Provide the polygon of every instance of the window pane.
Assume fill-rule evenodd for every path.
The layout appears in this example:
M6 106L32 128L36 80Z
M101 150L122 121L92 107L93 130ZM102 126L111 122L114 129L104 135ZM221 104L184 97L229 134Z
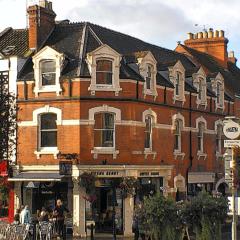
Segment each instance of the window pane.
M56 121L57 119L57 115L55 114L45 114L41 115L41 129L57 129Z
M105 84L112 85L112 73L108 72L97 72L96 79L97 77L96 82L98 84Z
M113 147L114 145L114 114L110 113L97 113L99 114L95 114L95 118L94 137L94 146L97 147Z
M106 60L98 60L97 63L97 71L103 71L112 72L112 61Z
M41 131L41 147L56 147L57 145L57 131Z
M48 61L44 61L40 63L41 72L42 80L42 84L43 86L48 85L55 85L56 73L56 66L55 61L50 60Z
M145 148L151 148L151 139L152 135L151 137L152 129L152 120L150 116L147 116L145 120L146 125L145 130Z

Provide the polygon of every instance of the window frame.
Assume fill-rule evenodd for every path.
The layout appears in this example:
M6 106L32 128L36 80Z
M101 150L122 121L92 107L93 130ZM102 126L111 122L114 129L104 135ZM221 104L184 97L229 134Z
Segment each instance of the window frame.
M222 124L217 124L216 129L216 153L220 154L221 156L222 152L222 147L223 143L222 145L223 137L223 128ZM220 127L220 131L219 129Z
M115 113L111 112L96 112L94 115L94 149L115 149L116 139L115 139L116 123L115 124L116 120L115 120L116 118ZM101 128L103 129L97 129L95 128L96 122L95 116L98 114L112 114L113 116L113 127L112 132L113 130L112 138L113 136L113 142L111 147L103 146L95 146L95 131L106 131L104 130L108 131L110 129L105 128L107 129Z
M199 123L198 121L197 134L197 150L199 153L203 153L204 151L204 137L205 127L205 123L200 121Z
M42 152L47 151L54 151L58 149L58 135L57 118L57 114L55 113L49 112L45 112L47 113L42 113L38 115L38 151ZM54 114L56 117L56 131L55 129L56 133L56 146L52 146L48 147L49 146L43 146L41 145L42 139L42 131L41 127L42 121L42 117L43 115L47 115L50 114ZM51 131L48 129L45 131L44 129L44 132L48 131L48 130Z
M56 86L56 60L54 59L41 59L39 63L40 69L39 74L40 72L40 82L42 89L54 86ZM43 84L43 70L42 72L43 65L42 67L43 63L47 63L45 62L54 62L55 64L55 71L53 72L48 72L46 73L50 74L54 73L55 74L55 78L54 80L55 84ZM45 72L44 74L46 74Z
M181 131L182 125L182 120L180 119L176 119L174 123L174 152L181 152L182 146L181 147L182 130Z
M153 129L153 116L152 116L148 114L148 115L145 116L145 124L144 137L145 135L144 140L144 149L147 150L152 151L153 146L152 148L153 141L152 137ZM148 120L146 119L150 120L150 127L148 131L147 127L148 126L146 121ZM149 146L146 145L146 142L148 142ZM149 139L146 138L149 137ZM148 133L149 135L146 134Z
M96 84L97 88L111 88L113 87L114 77L113 71L114 59L108 58L97 58L96 61ZM99 73L111 73L111 84L101 84L97 83L97 74ZM98 62L100 62L101 61L106 61L111 62L111 72L109 71L98 71Z

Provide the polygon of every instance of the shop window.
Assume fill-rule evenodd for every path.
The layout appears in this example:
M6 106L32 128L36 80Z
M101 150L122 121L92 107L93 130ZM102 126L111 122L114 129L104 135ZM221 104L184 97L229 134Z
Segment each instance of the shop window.
M40 148L48 148L57 147L57 125L56 121L57 119L57 115L53 113L48 113L46 114L41 114L40 117Z
M150 149L152 149L152 117L148 115L147 117L146 115L145 122L146 125L145 130L145 148Z
M96 84L99 85L112 85L113 72L112 69L112 61L110 60L106 60L106 59L104 60L97 60L96 75Z
M41 85L44 86L55 85L56 83L56 64L55 60L42 60L40 63L40 67L41 81Z
M217 125L216 141L216 152L220 154L221 154L222 150L222 134L223 130L222 125L218 124L220 125Z
M115 133L114 118L114 114L112 113L96 113L95 116L94 136L94 147L102 147L107 148L105 147L113 148L115 144Z
M175 137L174 146L174 150L177 151L181 152L181 120L177 119L175 122L174 137Z
M203 122L199 122L198 125L198 135L197 133L198 141L198 150L199 152L203 152L203 142L204 132L204 128L205 126Z

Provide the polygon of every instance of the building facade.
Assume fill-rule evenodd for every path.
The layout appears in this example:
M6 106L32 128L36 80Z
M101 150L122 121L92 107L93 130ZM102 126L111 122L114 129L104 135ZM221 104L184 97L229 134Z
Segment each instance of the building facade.
M107 232L112 230L112 214L115 214L117 231L127 236L132 234L132 220L134 204L145 196L162 190L165 195L171 195L179 200L195 194L203 188L210 192L216 191L227 192L227 186L224 182L223 141L222 129L224 116L235 115L235 96L238 92L240 73L232 56L227 55L227 40L221 30L215 34L211 31L194 36L190 34L185 44L179 44L174 51L162 48L121 33L88 22L71 23L67 20L55 21L56 16L49 1L41 1L39 5L29 6L28 10L29 20L29 28L21 32L20 36L16 39L17 30L10 29L1 34L2 49L8 47L5 38L15 39L16 48L22 50L23 64L19 64L17 82L18 126L17 133L17 160L14 170L14 176L10 179L14 184L14 207L15 211L22 204L28 204L33 214L43 206L50 209L54 207L57 198L61 198L72 213L74 235L86 236L86 224L94 222L97 232ZM141 186L135 195L123 196L119 182L128 177L138 179ZM94 199L79 182L85 173L94 176ZM25 42L24 47L19 39ZM59 170L66 170L65 174Z

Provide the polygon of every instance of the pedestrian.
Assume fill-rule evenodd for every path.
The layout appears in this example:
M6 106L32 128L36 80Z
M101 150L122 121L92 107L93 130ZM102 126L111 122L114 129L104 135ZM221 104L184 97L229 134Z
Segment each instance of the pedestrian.
M62 201L59 199L58 198L56 206L54 210L54 215L56 218L56 226L57 234L60 236L64 237L64 212L69 212L67 208L64 207Z
M31 218L29 208L27 204L21 212L20 215L20 223L23 224L29 224L31 220Z

